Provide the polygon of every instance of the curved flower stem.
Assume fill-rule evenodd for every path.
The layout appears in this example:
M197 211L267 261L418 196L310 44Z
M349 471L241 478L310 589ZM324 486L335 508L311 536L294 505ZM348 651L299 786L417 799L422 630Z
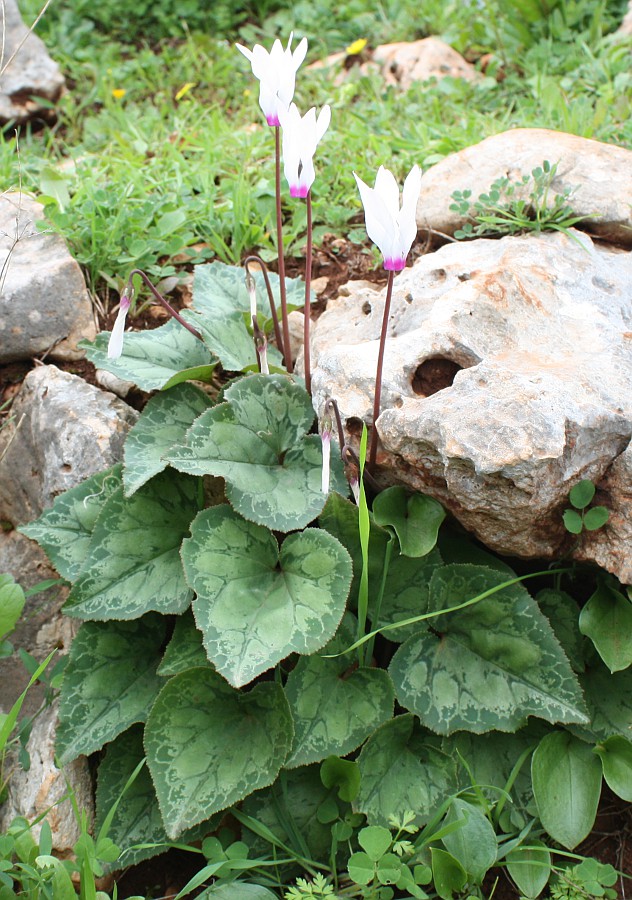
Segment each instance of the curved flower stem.
M169 313L176 320L186 329L199 340L203 341L201 333L191 325L185 321L183 317L165 300L155 287L147 275L141 269L133 269L129 276L128 282L131 286L132 280L134 275L138 275L149 289L155 298Z
M283 350L285 366L289 374L293 372L291 353L285 279L285 267L282 230L281 185L281 158L280 135L280 126L275 126L275 176L276 198L277 235L278 249L278 260L283 338Z
M394 277L394 271L389 271L379 348L375 384L373 414L373 423L371 435L371 440L368 464L368 470L371 476L374 472L377 453L378 435L376 424L380 411L383 362L389 316L392 296Z
M276 310L272 289L269 278L267 267L264 261L257 254L250 254L244 261L244 266L249 274L250 273L249 266L250 262L256 262L259 266L265 282L275 334L275 340L279 351L284 357L284 346L282 338L280 326Z
M325 414L328 415L331 410L333 410L336 421L339 445L341 456L342 459L343 455L343 451L345 447L345 437L338 405L336 400L329 397L325 404Z
M306 197L307 219L307 238L305 280L304 326L304 367L305 383L307 392L311 395L311 366L310 343L311 301L311 284L313 243L312 236L312 213L311 190L309 190Z

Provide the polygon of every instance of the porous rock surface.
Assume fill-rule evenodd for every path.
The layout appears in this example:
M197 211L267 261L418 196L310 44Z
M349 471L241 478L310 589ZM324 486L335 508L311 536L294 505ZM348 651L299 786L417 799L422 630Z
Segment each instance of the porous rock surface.
M550 197L562 193L565 188L575 188L569 204L576 215L589 217L580 227L599 238L632 248L632 150L548 129L518 128L495 135L448 157L423 173L416 217L418 227L451 235L471 219L451 209L453 191L471 190L474 201L500 177L507 176L511 182L517 181L547 160L553 165L557 163L557 170L551 186Z
M38 98L54 102L58 99L64 87L65 82L58 65L51 59L42 40L29 31L23 22L15 0L4 0L0 6L0 26L3 32L3 53L0 62L0 71L4 69L0 77L0 123L21 124L34 116L49 117L50 111L47 104L42 104Z
M571 486L587 477L598 484L624 470L621 456L632 436L632 253L594 243L588 236L574 231L574 237L553 233L449 244L426 256L396 277L384 365L382 411L377 423L381 444L378 461L381 480L406 484L436 497L486 545L498 552L526 557L554 557L571 545L561 519ZM312 345L314 405L321 414L327 397L335 397L351 433L357 435L360 420L371 422L378 343L384 307L384 292L364 283L351 283L317 321ZM628 531L607 527L580 551L621 576L630 572L632 549Z
M64 372L53 366L42 366L32 370L24 380L20 393L13 404L11 421L0 431L0 518L15 526L32 521L63 492L79 484L92 475L109 467L121 458L125 436L138 417L138 413L113 394L97 389L76 376Z
M96 336L96 328L90 299L80 267L70 254L64 240L53 232L39 232L36 224L43 216L43 207L36 201L20 192L0 195L0 364L34 357L46 352L51 359L68 360L81 358L85 354L77 349L77 343L82 337L91 340Z

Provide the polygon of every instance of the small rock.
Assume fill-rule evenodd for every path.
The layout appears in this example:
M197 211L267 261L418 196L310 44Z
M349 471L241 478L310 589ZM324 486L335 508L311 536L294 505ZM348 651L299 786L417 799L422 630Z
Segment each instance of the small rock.
M52 232L39 232L36 223L43 218L43 206L25 194L13 193L0 196L0 364L33 357L45 353L53 359L68 360L83 358L84 353L76 348L80 338L95 339L96 329L91 302L80 267L70 254L63 239Z
M601 239L632 248L632 150L572 135L545 129L518 128L491 137L446 158L423 174L417 212L417 227L451 235L470 219L450 209L453 191L471 190L473 202L482 193L487 192L495 180L506 175L511 182L517 181L547 160L553 165L557 163L557 171L551 187L552 198L566 188L577 188L569 204L577 215L593 217L577 226Z
M433 78L439 79L449 76L474 81L481 77L474 67L470 64L456 51L443 41L435 37L430 37L412 42L400 42L378 46L374 51L371 58L360 62L357 67L364 75L379 71L387 84L401 87L405 91L415 82L423 82ZM313 64L310 68L321 68L330 69L335 72L334 83L339 84L345 81L356 66L345 68L345 63L348 57L345 52L339 52Z
M133 382L125 380L117 376L112 373L102 369L96 369L95 378L98 385L105 390L117 395L120 398L124 399L135 386Z
M302 351L304 335L304 314L298 310L294 310L288 314L288 320L290 339L290 346L292 358L295 361Z
M0 23L3 33L3 58L8 64L0 79L0 123L21 124L34 117L50 118L51 112L47 105L40 103L38 97L56 103L64 87L65 82L58 65L50 58L41 39L29 31L22 21L16 0L3 0L0 10Z
M384 363L382 409L377 425L381 440L378 471L384 481L403 483L436 497L488 547L504 554L528 557L555 557L571 546L561 518L572 486L586 477L608 490L613 521L591 547L592 556L621 578L631 572L632 550L628 527L618 526L614 513L630 517L628 467L618 460L632 437L632 354L630 350L632 253L592 243L589 237L573 231L574 239L559 232L452 244L424 256L396 278ZM376 364L385 291L351 283L349 295L331 303L315 325L312 346L312 382L314 405L320 413L327 398L334 397L352 436L360 419L371 423Z
M0 517L15 526L32 521L62 492L81 483L90 476L109 467L121 458L125 436L138 417L138 413L113 394L102 391L88 384L78 377L61 371L54 366L41 366L31 371L25 379L21 390L13 405L11 421L0 431Z
M627 37L632 35L632 0L629 0L628 9L619 28L615 33L619 37Z

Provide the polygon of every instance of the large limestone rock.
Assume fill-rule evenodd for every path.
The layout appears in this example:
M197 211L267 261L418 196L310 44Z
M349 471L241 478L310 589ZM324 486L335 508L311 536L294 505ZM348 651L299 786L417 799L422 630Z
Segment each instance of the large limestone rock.
M33 357L46 352L51 359L70 360L83 357L83 352L77 349L77 343L82 337L91 340L96 336L96 328L90 299L80 267L70 254L63 239L52 232L38 232L36 222L43 218L43 206L22 193L0 195L0 364Z
M3 53L0 62L0 123L20 124L35 116L50 117L50 108L42 104L38 98L55 102L63 90L65 82L57 64L50 58L41 39L29 31L22 21L16 0L4 0L0 6L0 25L3 35Z
M551 191L551 197L568 187L576 189L569 204L577 215L592 217L578 227L602 239L632 248L632 150L564 133L543 129L519 128L493 136L446 158L423 174L420 196L417 209L417 223L419 227L451 235L469 219L450 209L453 191L470 189L474 201L501 176L507 176L513 182L530 173L545 160L558 165Z
M95 473L104 470L120 459L126 434L139 414L116 396L93 387L78 377L64 372L53 366L42 366L31 371L24 380L21 391L12 408L12 420L0 433L0 520L6 520L15 526L32 521L62 492L77 485Z
M584 477L616 487L625 497L609 495L610 505L629 517L630 473L621 456L632 436L632 253L596 244L576 231L573 238L557 233L450 244L422 258L396 278L385 359L382 411L377 424L382 443L378 459L381 480L402 482L435 496L490 548L502 553L531 557L556 556L572 544L561 521L570 488ZM361 420L371 422L375 372L385 293L360 282L331 304L316 324L312 351L314 404L321 413L327 397L336 397L349 432L356 435ZM581 552L627 579L632 556L629 526L614 523Z

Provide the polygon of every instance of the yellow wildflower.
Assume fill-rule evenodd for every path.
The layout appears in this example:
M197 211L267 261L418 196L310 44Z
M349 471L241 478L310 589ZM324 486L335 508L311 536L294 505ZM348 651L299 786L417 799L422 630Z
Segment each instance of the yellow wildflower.
M348 46L345 51L348 56L355 55L359 55L366 46L368 42L367 39L361 38L355 41Z
M118 88L112 90L112 96L116 99L120 99L125 96L126 92L126 89Z

